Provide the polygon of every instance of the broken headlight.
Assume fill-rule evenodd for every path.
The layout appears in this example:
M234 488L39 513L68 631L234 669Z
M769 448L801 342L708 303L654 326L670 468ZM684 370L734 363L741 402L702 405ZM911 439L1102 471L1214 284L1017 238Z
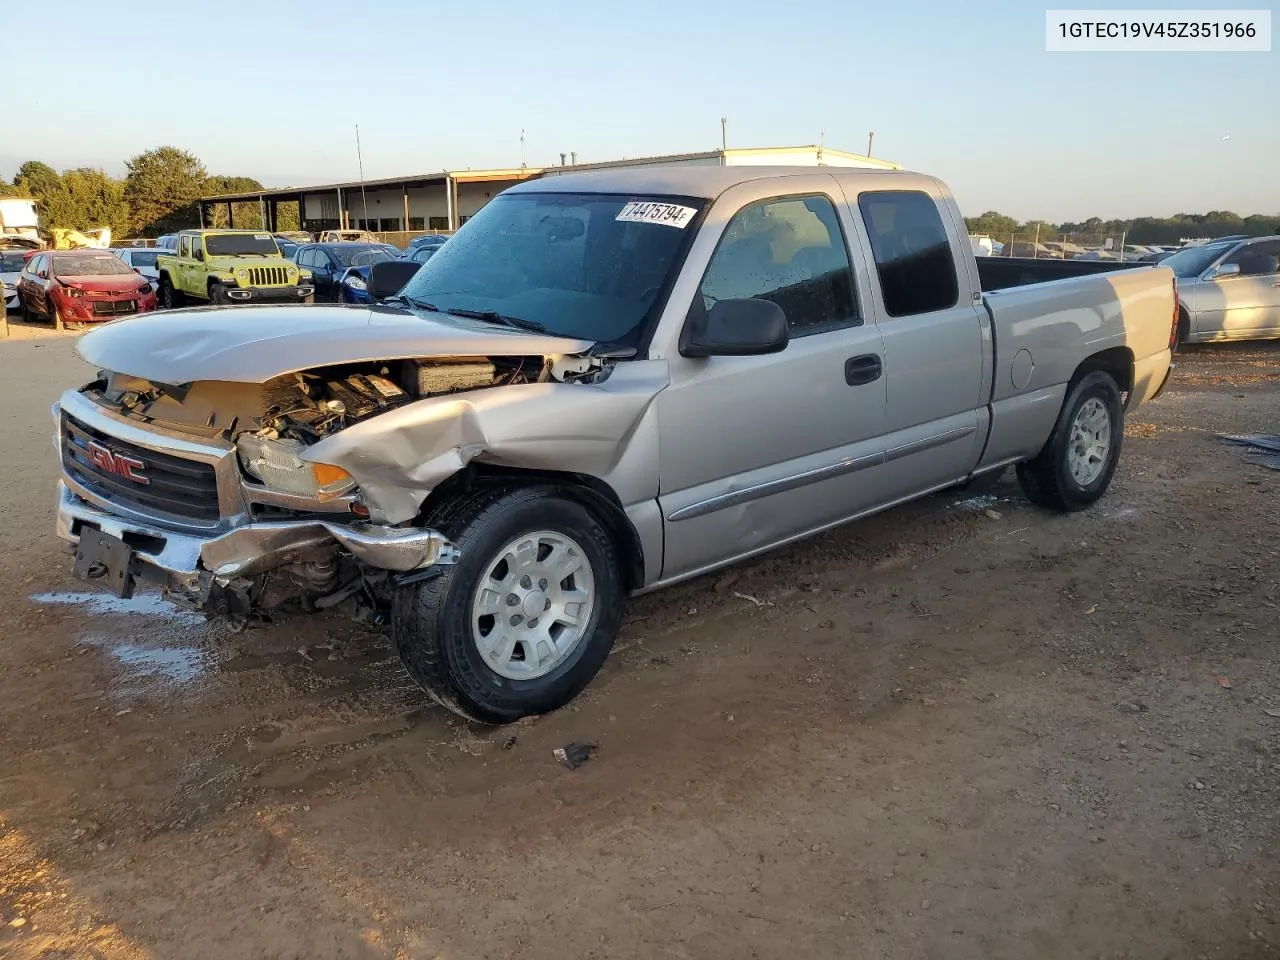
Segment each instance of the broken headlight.
M304 461L300 455L304 448L300 441L275 439L246 433L237 438L237 451L241 464L246 472L270 489L322 501L334 499L354 489L355 482L348 472L334 465Z

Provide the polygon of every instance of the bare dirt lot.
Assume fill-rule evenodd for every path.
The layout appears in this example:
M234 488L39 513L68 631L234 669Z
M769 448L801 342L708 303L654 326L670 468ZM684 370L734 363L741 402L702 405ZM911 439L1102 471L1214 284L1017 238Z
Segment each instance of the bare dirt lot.
M335 616L230 634L141 598L125 609L87 604L52 533L53 455L48 406L64 386L87 378L65 338L0 342L6 450L0 473L0 956L19 958L794 958L1272 958L1280 956L1279 474L1251 464L1215 432L1276 432L1280 424L1280 348L1206 348L1182 354L1171 392L1130 418L1118 480L1095 510L1065 518L1042 513L1019 498L1010 477L987 498L936 497L635 603L605 671L574 706L532 724L473 729L427 704L405 675L383 636ZM574 772L558 765L551 751L570 741L595 741L599 754Z

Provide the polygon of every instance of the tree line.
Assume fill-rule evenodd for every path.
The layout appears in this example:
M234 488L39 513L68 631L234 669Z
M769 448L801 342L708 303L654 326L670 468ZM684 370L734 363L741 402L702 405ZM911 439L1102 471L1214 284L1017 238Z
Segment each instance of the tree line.
M1118 243L1123 236L1125 244L1175 245L1184 238L1218 237L1232 235L1267 236L1280 233L1280 215L1255 214L1243 217L1231 211L1213 211L1203 214L1180 213L1168 218L1143 217L1130 220L1091 218L1084 221L1055 224L1036 220L1021 223L1014 218L990 210L977 217L965 217L969 233L985 235L1004 242L1016 235L1020 239L1029 239L1039 233L1041 240L1051 240L1064 235L1082 235L1099 238L1113 237Z
M173 146L163 146L136 155L126 163L127 175L119 180L96 168L76 168L58 172L42 161L30 160L21 164L12 184L0 178L0 196L21 196L35 198L41 226L46 230L56 227L81 230L109 226L115 238L156 236L199 225L198 197L218 194L262 190L264 185L251 177L210 175L197 156ZM256 203L234 204L236 227L263 228L261 207ZM276 228L283 230L298 229L297 202L279 204ZM226 208L214 208L214 226L226 226Z

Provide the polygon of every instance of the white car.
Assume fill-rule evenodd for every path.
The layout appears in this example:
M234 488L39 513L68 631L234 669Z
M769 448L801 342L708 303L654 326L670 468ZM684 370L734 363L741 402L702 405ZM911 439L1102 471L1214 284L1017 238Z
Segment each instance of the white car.
M3 292L5 311L18 310L19 304L16 287L20 274L25 264L27 251L18 249L0 250L0 280L3 284Z
M153 292L158 291L159 287L159 274L157 264L157 258L168 251L158 248L116 248L111 251L116 254L138 273L149 281Z

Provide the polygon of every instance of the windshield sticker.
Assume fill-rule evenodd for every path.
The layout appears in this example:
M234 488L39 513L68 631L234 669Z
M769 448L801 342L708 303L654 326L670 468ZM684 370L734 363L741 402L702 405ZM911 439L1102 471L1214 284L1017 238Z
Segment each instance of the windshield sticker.
M615 218L616 222L634 222L658 224L682 229L686 227L696 213L696 209L674 204L666 203L633 201L626 204Z
M270 240L272 236L268 233L258 233L254 235L254 239L259 240Z

